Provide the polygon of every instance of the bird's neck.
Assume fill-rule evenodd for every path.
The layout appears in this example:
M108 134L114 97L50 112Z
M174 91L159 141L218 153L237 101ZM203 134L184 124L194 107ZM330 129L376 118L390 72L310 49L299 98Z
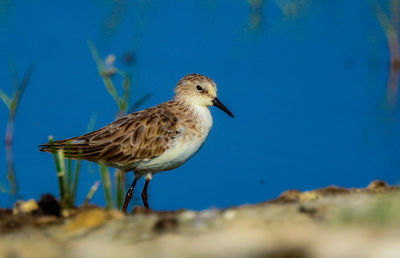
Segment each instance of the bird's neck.
M174 99L178 106L179 106L178 110L180 110L179 115L181 120L188 124L192 124L192 127L201 132L207 135L212 126L213 120L210 112L207 106L201 105L197 105L189 102L189 101L182 99Z

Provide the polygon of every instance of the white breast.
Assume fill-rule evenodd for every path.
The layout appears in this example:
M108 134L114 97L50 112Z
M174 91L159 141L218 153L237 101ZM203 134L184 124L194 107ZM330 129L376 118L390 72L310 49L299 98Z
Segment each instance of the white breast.
M143 173L153 173L173 169L180 166L197 152L205 141L212 126L212 117L208 108L203 106L194 106L193 109L194 118L198 126L199 132L190 131L183 124L180 129L181 133L171 144L171 146L162 154L156 158L148 161L143 161L136 165L136 172Z

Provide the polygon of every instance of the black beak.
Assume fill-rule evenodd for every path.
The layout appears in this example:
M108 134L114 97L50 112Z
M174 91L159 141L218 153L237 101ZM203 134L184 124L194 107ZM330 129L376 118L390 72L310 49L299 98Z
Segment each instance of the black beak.
M214 106L218 107L220 109L226 113L231 117L233 118L234 116L220 101L216 98L214 98L212 102Z

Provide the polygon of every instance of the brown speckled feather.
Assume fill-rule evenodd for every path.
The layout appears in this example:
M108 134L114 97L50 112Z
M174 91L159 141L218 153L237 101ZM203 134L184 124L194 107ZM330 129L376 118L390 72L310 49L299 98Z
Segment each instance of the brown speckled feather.
M66 157L77 158L92 161L103 161L106 165L126 164L151 159L158 156L168 149L169 143L179 134L178 127L178 118L170 111L179 107L179 103L172 101L167 101L157 106L125 116L96 131L80 136L54 142L54 149L64 149ZM52 146L48 143L40 146L42 151L52 152Z

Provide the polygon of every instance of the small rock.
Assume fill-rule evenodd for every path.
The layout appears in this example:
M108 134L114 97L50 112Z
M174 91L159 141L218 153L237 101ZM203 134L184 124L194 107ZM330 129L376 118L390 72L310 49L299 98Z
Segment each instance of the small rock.
M38 205L35 201L34 199L31 199L27 201L18 201L14 204L13 213L15 215L21 214L25 214L32 213L38 210L39 206Z
M233 210L228 210L223 213L223 217L228 220L231 220L235 218L236 216L236 212Z
M307 201L314 200L318 199L320 196L316 191L307 191L300 194L299 199L299 200L303 202Z
M368 185L367 190L372 191L383 191L388 188L388 187L387 183L381 180L375 180L373 181Z
M141 206L134 206L130 214L132 215L141 214L146 214L155 213L152 210Z
M66 229L69 231L74 231L80 229L88 229L96 227L102 224L109 219L110 216L109 216L108 212L102 209L89 209L79 213L74 217L69 220L66 225Z
M162 217L155 223L153 228L155 232L160 233L168 232L171 231L175 230L178 224L178 220L174 217Z
M301 194L301 192L297 190L288 190L284 192L280 194L280 195L276 200L275 202L280 203L289 203L296 202L298 201Z
M53 195L49 194L46 194L42 195L38 203L41 213L45 215L51 215L59 217L61 214L60 215L61 210L61 206L59 202Z
M191 220L195 218L196 217L196 213L193 211L186 211L184 212L180 215L180 216L182 220Z
M298 208L298 210L300 213L304 213L312 216L316 214L318 210L316 209L318 208L313 207L309 207L302 205L301 204Z
M328 195L345 194L350 192L350 189L340 187L334 186L336 185L333 185L319 189L313 190L316 192L321 195L325 196Z

